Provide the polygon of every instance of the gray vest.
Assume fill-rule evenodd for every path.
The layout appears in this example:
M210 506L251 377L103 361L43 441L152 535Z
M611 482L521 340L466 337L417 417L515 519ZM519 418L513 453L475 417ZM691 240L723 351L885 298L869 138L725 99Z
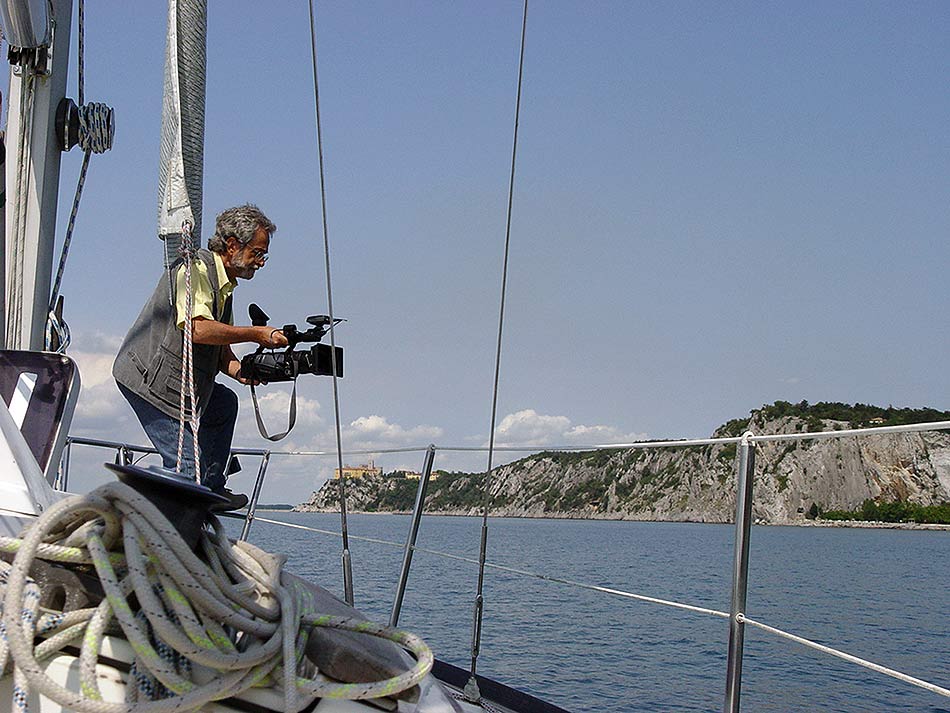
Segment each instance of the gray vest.
M179 419L182 363L183 333L177 326L175 279L169 291L169 272L166 271L125 338L114 361L112 373L116 381L169 416ZM195 393L199 414L203 412L212 391L224 347L194 343L193 350ZM212 311L218 321L229 323L231 319L232 301L229 297L223 306L218 304L218 291L220 287L213 253L205 249L199 249L198 256L206 265L214 300ZM181 261L177 261L170 272L175 276ZM186 417L191 414L186 408Z

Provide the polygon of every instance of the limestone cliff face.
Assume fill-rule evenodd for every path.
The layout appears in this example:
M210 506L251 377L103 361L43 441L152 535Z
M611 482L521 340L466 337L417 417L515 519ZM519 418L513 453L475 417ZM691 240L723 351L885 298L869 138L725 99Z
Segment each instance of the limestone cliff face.
M711 446L575 453L543 453L497 468L491 476L492 514L501 516L594 518L673 521L730 522L734 518L737 463L735 443ZM758 521L777 524L802 521L813 504L824 510L855 510L867 499L900 500L926 505L950 501L950 433L895 434L790 442L766 442L757 444L753 513ZM480 514L481 474L447 474L430 484L426 511L459 514ZM406 510L411 508L415 483L382 477L348 484L348 506L355 510ZM754 413L747 427L757 434L792 433L814 430L815 423L790 416L766 421ZM337 500L337 485L332 480L297 510L335 509ZM823 430L841 430L852 425L846 422L823 420Z

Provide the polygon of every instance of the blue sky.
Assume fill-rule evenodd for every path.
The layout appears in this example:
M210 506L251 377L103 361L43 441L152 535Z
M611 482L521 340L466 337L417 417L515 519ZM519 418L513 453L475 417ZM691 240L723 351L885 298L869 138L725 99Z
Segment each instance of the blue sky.
M499 441L545 445L708 435L719 424L775 399L950 407L947 369L950 200L950 6L942 2L728 3L536 2L529 13L499 410ZM348 319L336 338L346 349L346 377L340 384L345 449L428 444L469 446L487 443L521 19L520 2L318 2L318 39L335 312ZM327 311L306 3L210 2L204 235L210 235L214 213L239 202L257 202L279 226L267 268L236 292L236 315L256 301L280 324ZM116 107L116 148L93 159L62 290L85 385L74 432L144 442L144 437L107 375L113 353L156 281L162 259L155 229L165 4L95 1L86 5L86 98ZM300 381L301 417L287 448L332 448L333 399L327 379ZM290 469L269 485L265 500L302 500L333 468L330 462L305 471ZM246 392L237 441L262 448ZM264 400L270 422L278 425L287 392L272 386ZM64 158L62 194L69 205L80 156ZM447 456L436 467L484 468L484 457ZM419 467L422 456L381 458L384 465Z

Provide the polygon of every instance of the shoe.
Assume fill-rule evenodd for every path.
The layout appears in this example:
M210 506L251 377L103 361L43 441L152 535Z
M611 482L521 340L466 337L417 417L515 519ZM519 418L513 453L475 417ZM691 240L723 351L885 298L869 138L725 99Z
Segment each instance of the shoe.
M229 489L225 487L221 487L212 491L216 494L228 499L228 503L215 503L211 505L209 509L213 511L224 511L239 510L247 506L248 502L248 497L244 494L238 493L234 493Z

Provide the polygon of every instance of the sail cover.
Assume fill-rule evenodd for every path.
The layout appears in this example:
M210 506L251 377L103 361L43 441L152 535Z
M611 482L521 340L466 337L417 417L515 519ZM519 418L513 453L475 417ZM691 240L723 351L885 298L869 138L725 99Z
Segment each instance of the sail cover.
M3 35L11 47L22 48L35 48L49 45L51 39L49 9L48 3L44 0L3 0L0 4L0 25L2 25Z
M158 234L164 240L177 243L185 220L192 224L194 238L200 243L202 196L206 60L207 0L169 0L168 26L164 72L160 159L159 209ZM176 253L166 249L166 255Z

